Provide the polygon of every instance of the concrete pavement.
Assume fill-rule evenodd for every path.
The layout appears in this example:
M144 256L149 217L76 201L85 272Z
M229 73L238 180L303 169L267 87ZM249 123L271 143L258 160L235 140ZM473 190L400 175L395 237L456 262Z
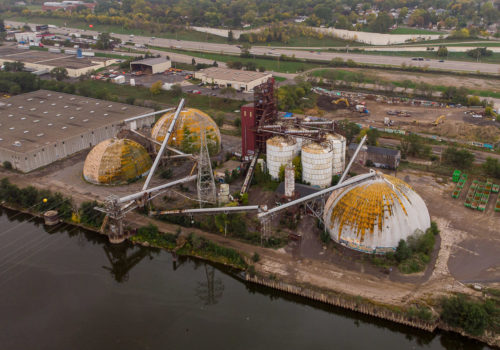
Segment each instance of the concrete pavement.
M312 52L304 50L290 49L274 49L271 47L253 46L250 52L256 55L260 55L279 56L283 54L289 56L295 55L296 58L325 61L328 62L335 58L341 58L344 60L352 59L356 62L367 64L386 65L399 66L403 64L442 70L489 73L494 74L499 74L499 65L494 64L453 61L439 62L439 60L421 61L412 61L410 57L387 56L363 54L330 52ZM147 44L169 48L210 52L225 54L238 54L242 51L235 45L177 40L173 39L155 38L143 36L130 36L122 34L113 34L113 36L119 38L123 41L131 41L135 44ZM72 28L57 28L52 30L54 33L67 34L75 32L90 35L97 35L98 31L88 30L83 30ZM15 25L22 25L22 22L5 21L6 24ZM33 28L36 24L30 24Z

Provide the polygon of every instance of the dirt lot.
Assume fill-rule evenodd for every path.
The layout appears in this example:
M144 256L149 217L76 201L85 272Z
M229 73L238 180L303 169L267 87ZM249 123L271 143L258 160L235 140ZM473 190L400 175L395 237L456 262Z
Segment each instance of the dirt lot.
M348 119L366 126L384 127L384 118L389 117L393 122L391 128L400 129L416 132L433 134L444 137L467 141L474 141L492 143L498 142L500 139L499 123L483 118L473 118L464 112L472 110L467 108L451 108L412 106L401 104L390 104L373 101L365 101L370 113L369 115L363 114L346 109L341 109L327 113L324 117L335 119ZM408 117L396 116L387 114L388 111L396 111L394 110L407 112L412 115ZM447 118L437 126L431 125L441 114Z
M500 92L500 81L497 79L490 79L470 77L463 77L455 75L422 73L402 72L396 72L384 70L366 69L347 68L344 70L356 71L364 73L367 76L372 76L383 80L392 81L402 81L408 79L415 83L419 83L423 82L434 85L449 86L462 86L469 89L488 90L496 92Z

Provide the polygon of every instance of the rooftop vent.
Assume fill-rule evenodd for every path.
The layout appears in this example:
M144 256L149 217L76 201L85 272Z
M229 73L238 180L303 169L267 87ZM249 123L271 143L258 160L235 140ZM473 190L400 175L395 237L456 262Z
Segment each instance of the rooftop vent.
M55 106L56 104L57 103L52 103L51 106Z
M59 113L55 115L58 117L62 115Z
M22 145L20 141L15 141L13 144L14 146L19 147Z
M62 126L61 130L62 129L64 130L67 129L67 126Z
M41 120L37 119L33 121L33 123L37 123Z
M8 117L13 117L13 114L9 114Z
M53 95L49 93L48 95L47 93L47 97L51 97Z
M46 101L42 100L41 99L40 104L42 104Z
M35 108L31 108L30 111L35 111L37 109Z
M20 106L17 108L22 109L23 109L23 106Z
M66 105L65 104L64 108L68 108L70 106Z
M37 136L40 137L44 136L44 133L38 133Z
M0 137L0 141L3 141L2 137L1 139Z
M29 133L29 130L26 130L22 133L26 134Z
M108 116L108 113L104 113L104 116Z
M88 119L84 119L83 122L88 122L90 120Z
M19 119L23 120L26 120L26 117L22 117Z
M82 107L77 107L76 110L78 111L82 109Z
M68 119L72 120L76 117L72 116Z
M128 108L125 106L120 109L125 110Z
M15 127L10 127L9 130L15 130Z
M96 102L96 105L99 105L100 103L101 102Z
M114 105L111 104L107 106L109 107L107 108L110 108Z
M96 111L92 110L90 112L91 114L95 112Z
M51 123L46 124L49 126L53 126L53 124Z
M34 99L32 98L28 98L27 101L32 101Z
M8 102L7 107L9 107L13 104L9 103Z
M75 97L71 97L70 99L71 101L75 100Z
M58 96L59 99L62 99L64 97L62 96Z
M47 114L48 112L49 111L44 111L43 114Z

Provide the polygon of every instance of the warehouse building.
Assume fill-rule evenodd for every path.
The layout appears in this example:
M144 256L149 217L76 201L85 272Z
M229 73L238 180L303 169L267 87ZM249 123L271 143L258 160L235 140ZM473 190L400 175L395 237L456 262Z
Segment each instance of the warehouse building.
M210 67L212 68L203 69L194 73L194 77L206 84L212 84L217 85L220 87L232 87L237 90L242 91L252 91L257 86L265 82L270 78L272 78L272 74L252 71L246 71L223 68L215 67Z
M102 141L113 137L122 129L134 129L149 126L154 122L154 115L142 118L134 118L152 112L152 109L44 90L39 90L34 92L23 94L0 100L0 163L7 161L11 163L14 168L23 172L28 172L69 156L80 151L94 146Z
M163 57L154 58L144 59L136 61L130 63L131 72L142 72L146 74L153 74L162 73L171 67L171 61Z
M375 167L391 169L396 169L399 165L401 158L401 154L400 150L391 149L387 148L372 146L363 146L358 154L356 161L364 165L371 162ZM359 145L355 143L350 143L348 150L349 156L352 157L355 151L358 146Z
M7 62L14 62L18 61L24 63L25 67L31 71L44 72L49 72L56 67L63 67L67 69L69 77L75 78L104 67L106 67L117 62L118 60L101 57L83 57L77 58L77 50L65 50L65 53L60 53L45 51L31 50L21 49L13 47L0 47L0 66Z

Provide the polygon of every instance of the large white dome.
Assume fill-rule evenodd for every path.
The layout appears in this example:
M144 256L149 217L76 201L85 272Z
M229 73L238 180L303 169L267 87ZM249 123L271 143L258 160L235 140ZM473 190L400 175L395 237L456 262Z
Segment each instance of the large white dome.
M430 218L428 210L424 201L407 183L395 177L379 173L375 177L333 192L326 203L324 213L324 221L332 239L337 242L354 249L369 253L383 253L395 250L400 240L405 240L417 230L424 231L430 227Z

